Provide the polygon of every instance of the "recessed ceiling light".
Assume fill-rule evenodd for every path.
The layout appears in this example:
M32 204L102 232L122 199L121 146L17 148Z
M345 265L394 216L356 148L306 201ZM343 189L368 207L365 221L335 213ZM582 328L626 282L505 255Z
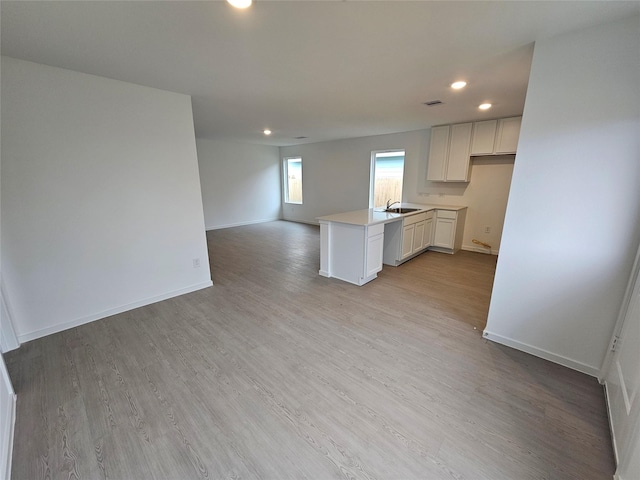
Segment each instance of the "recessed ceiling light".
M266 135L271 135L272 131L268 129L266 129L262 132Z
M463 88L468 84L464 81L457 81L451 84L451 88L456 89L461 89Z
M482 110L486 110L492 107L492 104L490 103L484 103L480 105L479 106L478 108Z
M234 7L240 9L245 9L252 5L252 0L227 0L228 3Z

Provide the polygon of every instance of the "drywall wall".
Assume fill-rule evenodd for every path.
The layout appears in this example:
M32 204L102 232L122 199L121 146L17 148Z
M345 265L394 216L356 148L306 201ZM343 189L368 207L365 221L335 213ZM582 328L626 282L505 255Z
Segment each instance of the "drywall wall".
M278 147L244 144L215 140L197 138L198 159L206 230L275 220L280 218L282 197L281 192L281 173Z
M426 171L430 137L430 130L415 131L280 148L281 157L298 156L303 157L303 193L304 201L303 205L283 204L283 219L314 223L319 216L353 210L368 208L371 152L378 150L405 149L405 169L403 183L403 202L417 203L465 205L469 207L466 219L463 243L463 248L489 253L486 249L472 243L473 237L491 245L494 255L498 252L514 160L514 156L486 157L475 158L472 162L471 179L469 183L446 184L426 181ZM486 226L490 227L490 234L483 233Z
M639 18L635 17L619 22L593 27L536 43L501 247L485 335L489 338L594 375L599 373L612 333L640 238L640 105Z
M16 332L21 342L165 298L211 285L190 97L71 71L2 57L2 158L1 193L2 277ZM195 259L200 259L200 267L194 268Z

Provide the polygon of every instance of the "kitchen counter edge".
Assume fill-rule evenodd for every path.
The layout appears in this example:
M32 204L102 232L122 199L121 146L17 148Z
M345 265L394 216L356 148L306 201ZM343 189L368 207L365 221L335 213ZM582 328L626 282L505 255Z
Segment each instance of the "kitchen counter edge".
M407 208L418 208L418 211L401 214L384 212L380 207L359 210L323 216L315 218L322 223L329 223L333 222L361 226L365 226L388 223L400 220L406 217L434 210L443 210L458 211L466 209L468 206L452 205L447 205L402 203L400 207Z

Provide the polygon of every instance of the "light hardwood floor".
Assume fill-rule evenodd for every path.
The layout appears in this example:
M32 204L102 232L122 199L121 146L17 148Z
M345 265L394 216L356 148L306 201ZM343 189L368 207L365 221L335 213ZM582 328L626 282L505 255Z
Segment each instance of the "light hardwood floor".
M12 479L196 479L200 478L331 479L611 479L614 469L602 389L595 379L482 339L495 266L495 257L463 251L453 256L428 252L399 267L385 267L376 280L362 287L319 276L319 228L285 221L208 232L214 287L101 320L28 343L5 356L18 397Z

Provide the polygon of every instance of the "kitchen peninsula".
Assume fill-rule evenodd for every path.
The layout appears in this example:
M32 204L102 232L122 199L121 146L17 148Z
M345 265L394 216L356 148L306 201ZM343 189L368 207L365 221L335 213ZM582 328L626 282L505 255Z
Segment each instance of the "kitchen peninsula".
M416 209L407 213L386 212L384 207L366 209L319 217L320 229L320 276L332 277L361 286L376 278L383 264L396 266L418 255L428 249L453 254L461 247L467 206L440 205L403 204L402 209Z

